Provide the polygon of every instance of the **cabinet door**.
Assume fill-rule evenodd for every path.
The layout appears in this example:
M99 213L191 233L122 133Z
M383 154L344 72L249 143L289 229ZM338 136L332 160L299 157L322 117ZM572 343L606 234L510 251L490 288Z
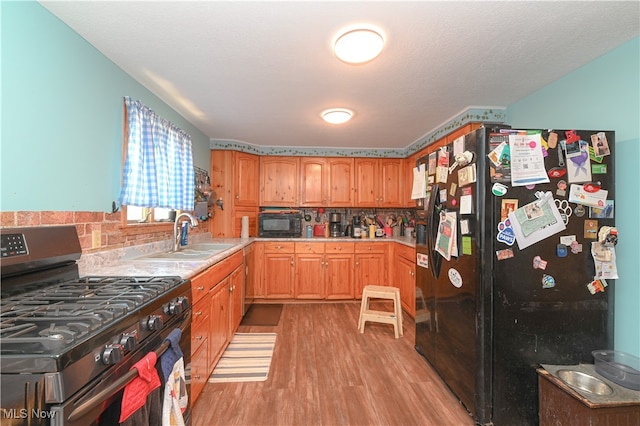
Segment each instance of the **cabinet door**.
M274 254L270 253L264 255L264 276L265 298L294 298L293 288L294 280L294 254L290 253Z
M233 180L234 192L234 206L257 207L259 200L259 157L255 155L241 152L234 152L234 172Z
M404 310L408 312L411 317L415 317L415 263L408 260L402 257L397 257L394 266L395 269L394 280L388 284L400 289L401 302Z
M354 162L353 158L332 158L327 161L327 180L326 185L328 193L327 195L328 201L330 207L350 207L354 206L355 177L354 170Z
M403 161L402 159L381 159L380 162L379 186L380 198L379 205L383 207L401 207L402 205L401 199L402 193L402 184L403 176L401 172Z
M416 166L417 155L415 154L403 160L402 169L401 171L403 183L402 190L402 195L400 199L403 206L409 208L416 208L416 201L413 199L411 197L413 186L413 177L414 169Z
M300 206L313 206L318 207L323 206L327 206L329 201L327 198L328 191L326 179L326 162L323 158L305 157L300 160Z
M323 299L325 296L324 281L324 254L296 254L295 271L296 269L295 296L296 299Z
M298 206L298 171L299 159L294 157L260 157L260 176L261 188L260 197L262 206Z
M214 287L210 292L210 333L208 341L209 345L209 353L210 371L212 371L215 365L225 349L229 336L229 288L230 278L227 277Z
M325 263L326 299L354 299L354 254L327 254L325 257Z
M386 277L387 261L386 262L387 254L372 253L370 254L355 254L355 287L354 292L356 298L361 298L364 286L369 285L380 285L384 286L388 285Z
M378 164L378 159L361 158L357 158L354 160L355 168L356 190L356 207L376 207L379 198L377 186Z
M230 313L229 332L228 336L231 338L239 326L243 316L243 302L244 272L244 266L240 266L231 273L229 285L230 297Z
M256 269L256 249L257 243L252 243L244 248L245 262L245 299L253 299L256 297L257 281L259 277L258 271Z

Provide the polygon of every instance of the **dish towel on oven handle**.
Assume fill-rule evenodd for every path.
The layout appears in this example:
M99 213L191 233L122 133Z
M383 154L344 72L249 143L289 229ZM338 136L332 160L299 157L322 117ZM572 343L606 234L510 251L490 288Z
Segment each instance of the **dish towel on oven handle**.
M122 423L138 410L144 406L150 393L161 385L160 379L155 366L157 358L155 352L150 352L141 359L141 360L134 364L133 368L137 369L138 375L126 385L124 389L121 407L121 412L119 422Z
M170 343L168 349L161 355L160 360L165 385L162 412L162 426L185 426L183 412L187 409L188 403L188 396L186 388L183 354L180 348L179 344L182 334L180 329L174 329L166 339Z

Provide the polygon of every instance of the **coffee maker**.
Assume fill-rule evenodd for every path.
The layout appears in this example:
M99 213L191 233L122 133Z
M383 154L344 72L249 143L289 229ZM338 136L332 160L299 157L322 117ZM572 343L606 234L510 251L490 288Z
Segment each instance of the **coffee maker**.
M340 237L342 234L341 213L331 213L329 217L330 218L329 223L330 237Z
M359 216L353 216L352 220L351 235L352 238L360 238L362 230L361 229L361 220Z

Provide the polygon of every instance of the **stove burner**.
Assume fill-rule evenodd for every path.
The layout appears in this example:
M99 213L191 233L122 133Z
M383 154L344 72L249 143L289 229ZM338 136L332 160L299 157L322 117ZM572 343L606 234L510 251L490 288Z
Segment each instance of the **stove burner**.
M11 353L40 353L70 347L83 339L100 331L155 299L183 281L180 277L87 277L79 279L74 279L4 298L0 302L0 339L2 339L2 354Z

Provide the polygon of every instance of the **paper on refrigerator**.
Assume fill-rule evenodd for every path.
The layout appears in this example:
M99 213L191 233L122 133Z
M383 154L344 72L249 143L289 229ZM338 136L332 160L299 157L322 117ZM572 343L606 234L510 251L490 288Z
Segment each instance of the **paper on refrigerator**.
M511 180L512 186L522 186L533 185L543 183L548 183L549 179L544 164L544 159L542 149L541 133L529 134L509 134L509 144L511 168Z
M425 198L426 194L426 167L423 162L413 169L413 183L411 199L416 199Z
M553 199L550 195L552 193L548 192L543 197L516 210L508 214L520 251L521 250L562 231L567 228Z

